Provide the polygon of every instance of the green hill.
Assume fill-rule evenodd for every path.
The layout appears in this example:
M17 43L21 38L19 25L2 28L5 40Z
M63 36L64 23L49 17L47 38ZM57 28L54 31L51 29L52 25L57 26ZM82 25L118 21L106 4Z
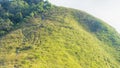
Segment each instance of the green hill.
M41 0L30 0L32 1L26 0L7 0L3 1L1 0L0 3L0 68L120 68L120 51L119 47L120 43L120 36L116 31L116 30L104 22L84 12L79 10L61 7L56 6L52 5L47 1Z

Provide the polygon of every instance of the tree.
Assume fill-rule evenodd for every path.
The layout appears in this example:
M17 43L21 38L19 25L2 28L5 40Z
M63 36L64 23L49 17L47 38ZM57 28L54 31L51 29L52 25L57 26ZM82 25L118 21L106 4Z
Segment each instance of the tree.
M13 23L8 19L2 19L1 17L0 22L0 30L9 31L12 27Z
M44 2L44 0L23 0L25 1L29 4L31 5L32 4L37 4L41 2Z

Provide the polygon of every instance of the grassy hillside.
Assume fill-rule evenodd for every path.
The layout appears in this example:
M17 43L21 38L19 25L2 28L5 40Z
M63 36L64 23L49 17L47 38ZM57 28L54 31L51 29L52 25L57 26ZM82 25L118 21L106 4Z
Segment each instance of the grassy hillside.
M62 7L58 7L54 6L47 2L48 3L47 6L42 6L42 4L40 3L46 4L46 3L41 0L38 2L35 1L35 2L30 2L26 0L21 0L18 6L20 7L17 9L25 10L24 12L16 11L14 12L18 12L21 14L15 14L12 12L13 10L7 9L7 7L3 5L1 1L1 7L5 9L4 13L8 13L8 16L5 16L5 19L1 14L1 18L0 25L2 22L3 26L0 26L0 56L0 68L120 68L119 48L120 36L112 27L100 20L82 11L77 10L73 9L70 9ZM9 3L8 5L12 5L16 4L19 0L17 1L11 1L3 2L6 4ZM21 8L23 5L28 9ZM33 8L37 7L37 9L32 10L34 9ZM15 8L11 7L9 7L13 9ZM18 16L18 18L15 17ZM48 7L50 8L45 8Z

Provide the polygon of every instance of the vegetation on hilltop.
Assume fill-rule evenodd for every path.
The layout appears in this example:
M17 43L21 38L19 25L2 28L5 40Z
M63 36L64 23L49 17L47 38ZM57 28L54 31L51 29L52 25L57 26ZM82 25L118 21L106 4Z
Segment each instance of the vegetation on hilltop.
M41 17L43 20L44 18L45 11L46 13L50 8L51 10L52 6L48 1L40 0L29 0L31 1L27 0L14 0L8 1L10 0L5 0L4 2L4 0L0 2L0 27L1 25L0 31L0 35L3 35L13 29L22 22L26 19L30 17Z
M120 62L120 57L119 59L120 54L119 50L120 40L120 36L112 27L100 20L82 11L77 10L73 9L63 8L65 7L59 7L51 5L48 1L40 0L1 0L0 3L0 68L120 68L119 64Z

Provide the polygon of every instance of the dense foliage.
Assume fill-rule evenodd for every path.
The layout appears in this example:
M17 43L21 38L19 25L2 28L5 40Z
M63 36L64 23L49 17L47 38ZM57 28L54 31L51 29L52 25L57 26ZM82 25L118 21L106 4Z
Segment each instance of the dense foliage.
M0 35L4 35L4 34L9 32L12 28L12 26L16 26L22 22L23 22L24 19L31 17L38 17L38 16L42 18L43 20L44 18L44 13L51 9L52 7L52 6L48 1L40 0L9 0L11 1L7 0L1 0L0 3L0 27L1 25L0 31ZM14 30L14 27L13 28Z

